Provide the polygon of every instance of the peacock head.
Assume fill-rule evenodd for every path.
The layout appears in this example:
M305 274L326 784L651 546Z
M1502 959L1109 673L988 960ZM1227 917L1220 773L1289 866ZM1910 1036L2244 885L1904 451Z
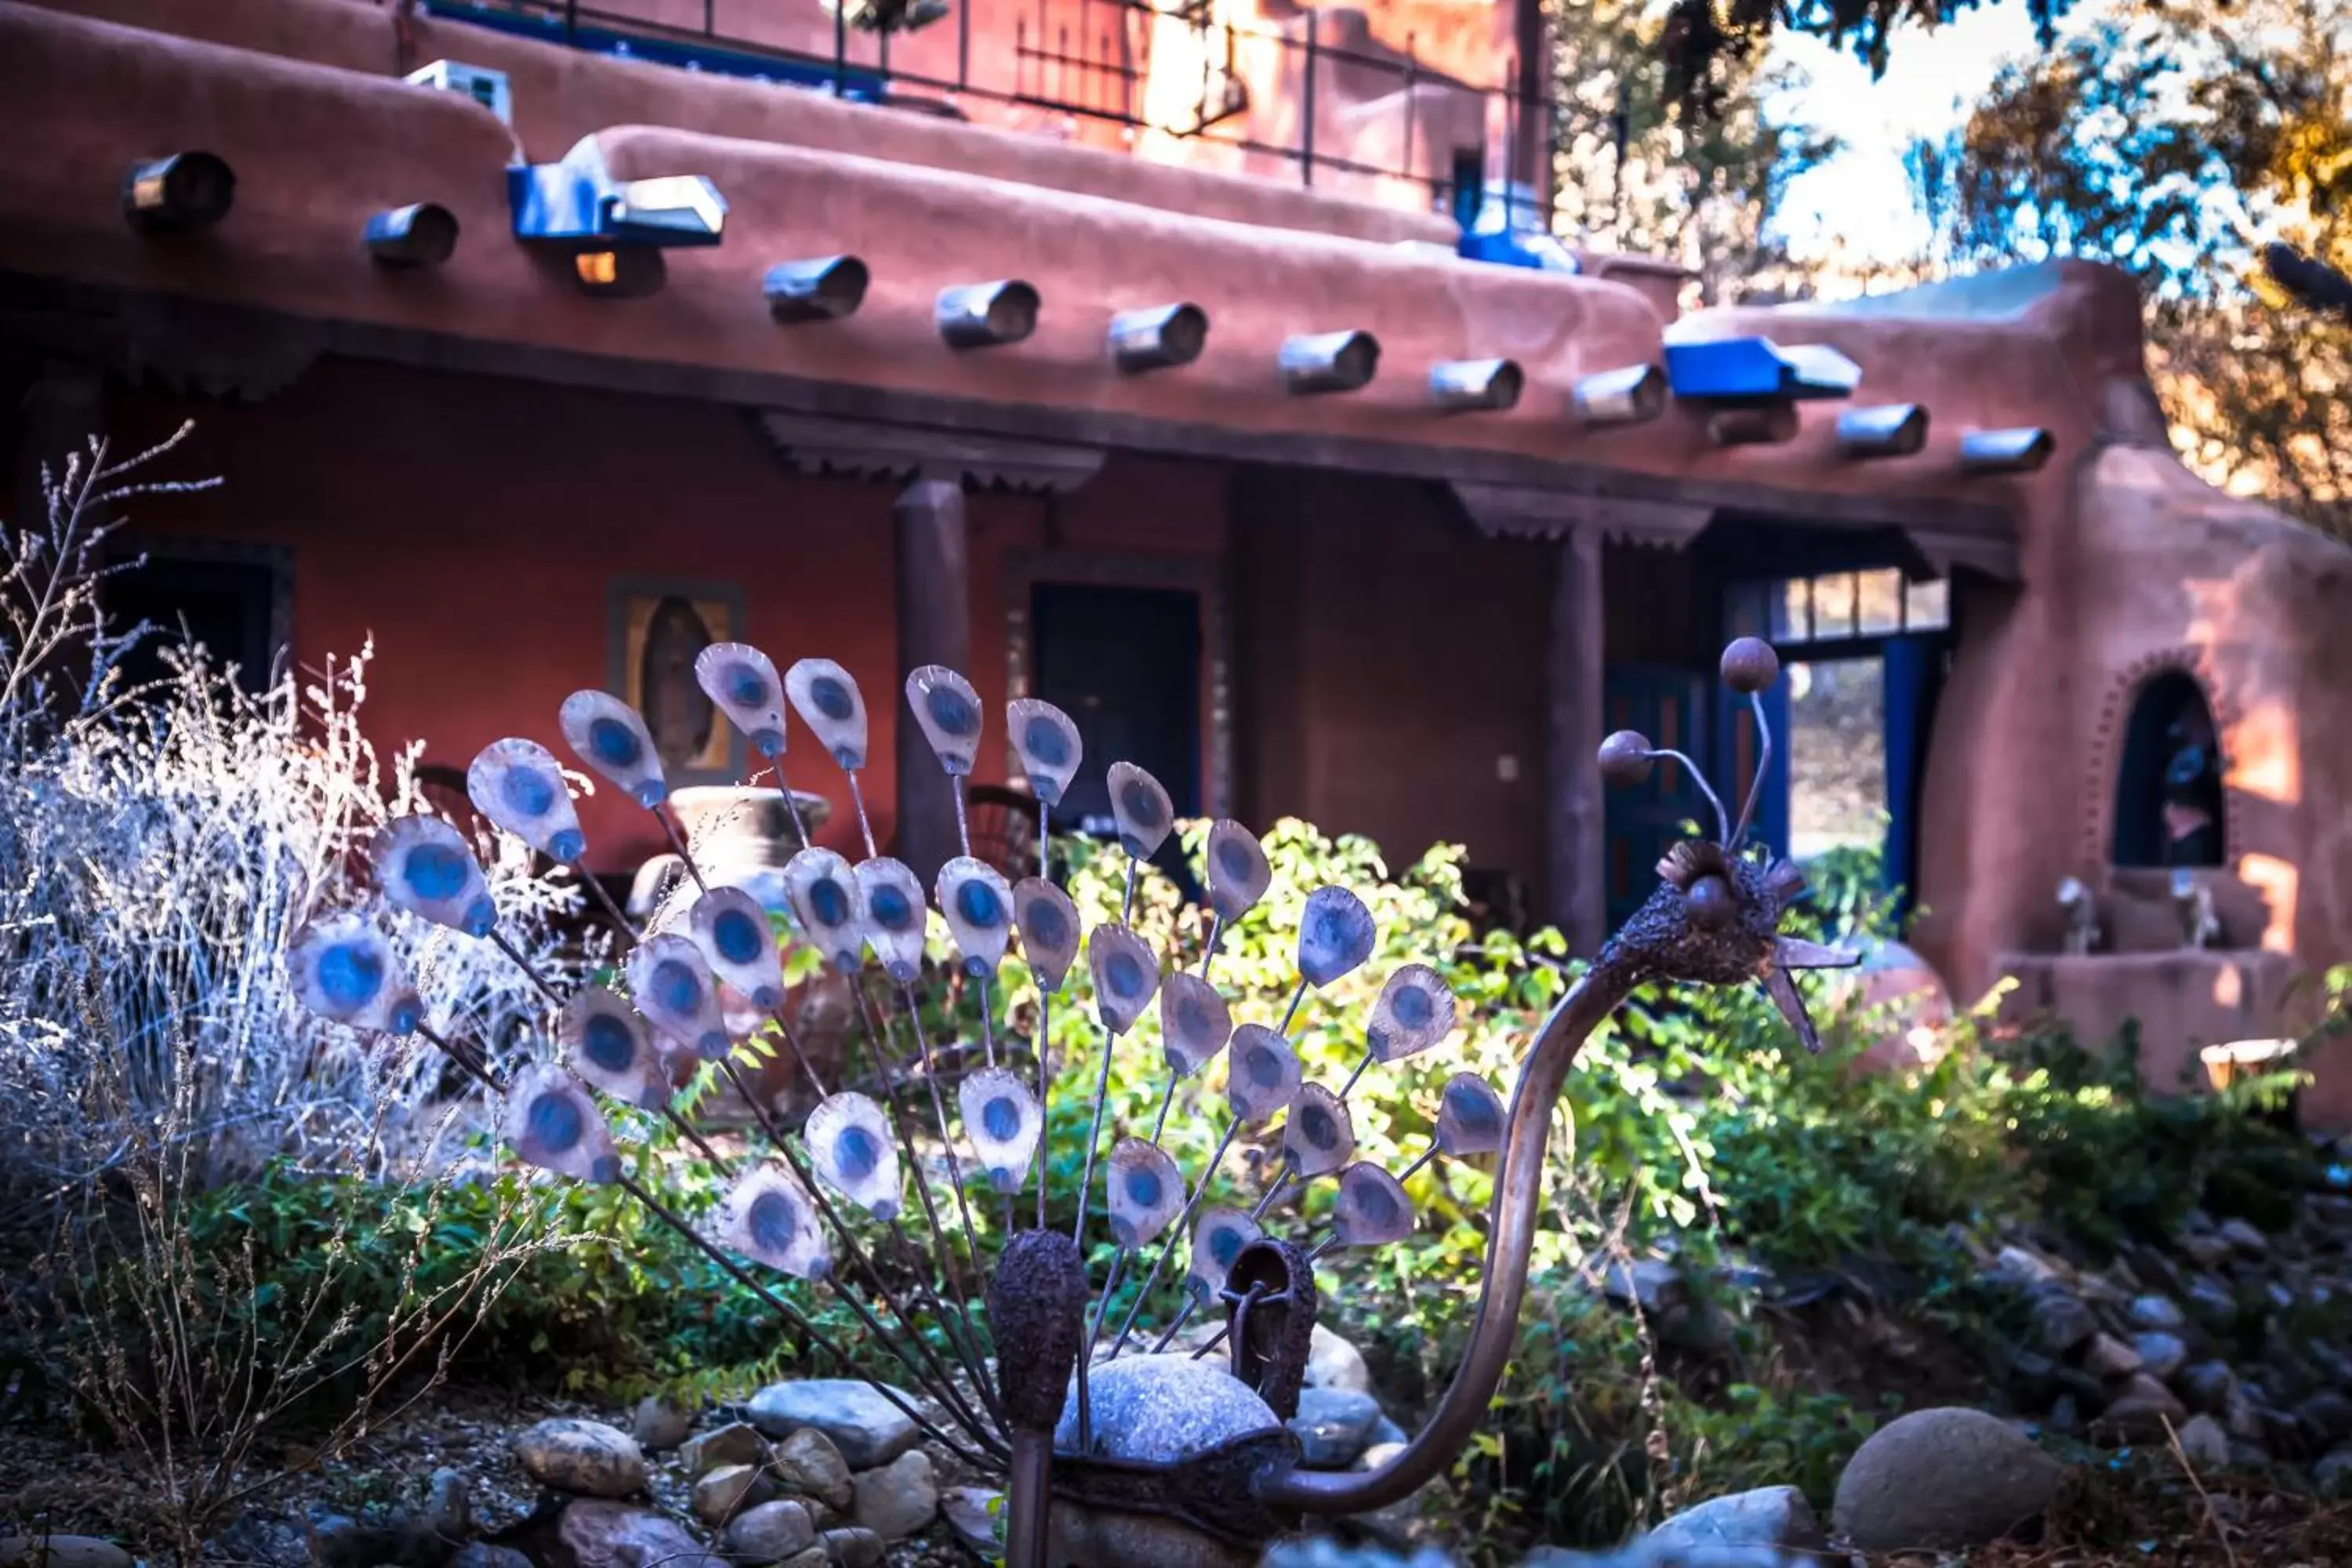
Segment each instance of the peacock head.
M1764 987L1810 1051L1821 1049L1820 1039L1789 973L1797 969L1843 967L1857 963L1861 956L1780 932L1783 919L1806 889L1803 871L1793 862L1744 844L1771 757L1772 736L1760 699L1780 674L1778 657L1768 642L1742 637L1727 647L1719 666L1724 681L1749 702L1760 744L1753 780L1736 824L1693 760L1676 750L1655 748L1640 733L1625 730L1608 735L1599 749L1599 766L1606 782L1620 786L1643 783L1661 758L1680 763L1713 807L1719 834L1716 838L1695 837L1676 842L1656 864L1662 885L1604 946L1601 962L1643 978L1728 985L1754 980Z

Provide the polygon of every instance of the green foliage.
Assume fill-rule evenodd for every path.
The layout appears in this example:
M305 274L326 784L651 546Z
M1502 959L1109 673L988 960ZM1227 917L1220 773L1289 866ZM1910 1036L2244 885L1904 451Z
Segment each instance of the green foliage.
M2144 1094L2129 1050L2085 1052L2059 1036L1996 1030L1988 1005L1947 1032L1937 1060L1902 1072L1862 1070L1858 1054L1895 1026L1843 1004L1832 981L1806 983L1829 1048L1809 1058L1759 989L1643 991L1587 1046L1556 1123L1524 1339L1489 1426L1456 1471L1459 1509L1483 1542L1612 1540L1626 1525L1727 1489L1792 1480L1823 1504L1838 1466L1883 1415L1787 1370L1779 1323L1753 1315L1753 1297L1710 1285L1717 1265L1761 1263L1785 1278L1888 1265L1928 1284L1916 1312L1968 1344L1999 1329L1970 1288L1969 1246L2030 1222L2091 1252L2168 1232L2192 1205L2271 1222L2261 1195L2302 1190L2304 1145L2255 1113L2286 1087L2284 1076L2189 1100ZM1265 836L1275 883L1262 905L1220 933L1212 974L1239 1021L1290 1026L1311 1081L1338 1086L1362 1058L1362 1022L1387 973L1408 960L1436 965L1463 1002L1455 1037L1422 1058L1368 1069L1349 1099L1360 1156L1400 1171L1426 1151L1443 1080L1466 1068L1507 1091L1523 1050L1577 971L1556 933L1473 938L1452 847L1392 872L1371 843L1285 820ZM461 1253L500 1193L522 1193L561 1248L528 1261L472 1344L478 1366L622 1397L657 1384L719 1394L789 1368L818 1365L745 1287L610 1190L459 1184L429 1213L410 1189L273 1175L206 1211L212 1237L257 1233L273 1269L295 1277L338 1205L388 1205ZM1391 1399L1407 1406L1444 1387L1469 1326L1484 1266L1490 1174L1482 1163L1436 1161L1408 1185L1423 1222L1405 1245L1324 1260L1326 1311L1370 1356ZM1085 963L1047 1004L1017 954L991 985L934 986L923 1028L935 1049L980 1038L983 999L996 1039L1029 1038L1045 1015L1051 1035L1050 1223L1072 1224L1096 1082L1105 1082L1103 1142L1157 1124L1166 1086L1155 1009L1110 1048L1108 1076ZM1295 934L1307 893L1330 882L1356 889L1376 919L1379 943L1362 970L1293 1005ZM1847 855L1814 867L1815 892L1791 925L1819 938L1885 935L1889 913L1874 858ZM1696 1304L1670 1323L1607 1305L1596 1285L1608 1262L1671 1248ZM1128 922L1171 963L1199 969L1211 934L1203 913L1150 873L1140 879ZM624 1139L665 1203L692 1219L715 1200L710 1174L660 1123L646 1121ZM1225 1129L1221 1061L1176 1087L1162 1141L1189 1173L1199 1172ZM1067 847L1068 888L1087 926L1120 917L1127 892L1124 856L1082 842ZM1278 1159L1276 1129L1241 1136L1213 1175L1210 1200L1250 1205ZM776 1288L873 1371L889 1363L828 1293L779 1282ZM1323 1232L1332 1184L1322 1181L1266 1221L1276 1233L1311 1241ZM1181 1308L1181 1240L1139 1317L1152 1330ZM384 1268L352 1300L365 1311L413 1285ZM1109 1321L1124 1320L1153 1254L1128 1267ZM1003 1233L1002 1210L973 1209L984 1250ZM1111 1243L1096 1223L1096 1278L1108 1273ZM1697 1352L1687 1342L1691 1321L1713 1325ZM2350 973L2332 994L2339 1021Z

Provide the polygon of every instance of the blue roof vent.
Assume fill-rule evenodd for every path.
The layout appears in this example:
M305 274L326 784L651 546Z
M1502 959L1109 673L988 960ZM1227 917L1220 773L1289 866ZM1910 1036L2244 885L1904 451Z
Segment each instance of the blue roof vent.
M1465 227L1457 253L1466 259L1573 275L1581 269L1575 257L1541 226L1541 205L1532 187L1521 183L1510 183L1486 196L1475 221Z
M556 164L512 164L508 171L515 237L520 240L588 246L696 247L718 245L722 237L728 205L715 185L705 176L686 174L625 181L614 181L593 138L586 138Z
M1761 336L1665 344L1665 365L1672 390L1678 399L1754 404L1851 397L1862 380L1861 367L1832 347L1817 344L1781 346Z

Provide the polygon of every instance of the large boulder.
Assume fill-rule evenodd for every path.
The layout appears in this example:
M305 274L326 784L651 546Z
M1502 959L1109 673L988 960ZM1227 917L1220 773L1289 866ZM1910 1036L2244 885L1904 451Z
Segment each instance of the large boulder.
M1216 1363L1177 1353L1121 1358L1095 1366L1089 1376L1091 1441L1083 1451L1097 1458L1166 1463L1180 1460L1247 1434L1281 1426L1264 1401ZM1075 1379L1055 1435L1057 1452L1080 1453Z
M519 1436L515 1443L516 1455L526 1470L543 1485L556 1491L597 1498L624 1498L643 1490L648 1479L648 1466L636 1442L627 1434L603 1423L558 1418L541 1421Z
M803 1428L814 1428L831 1440L853 1471L886 1465L915 1446L919 1433L915 1422L899 1405L916 1409L916 1398L894 1388L897 1403L871 1384L853 1380L808 1380L773 1384L757 1393L747 1411L753 1426L771 1437L786 1437Z
M1832 1518L1839 1539L1866 1552L1964 1549L1992 1542L2044 1511L2057 1496L2066 1476L2065 1468L2005 1423L1979 1410L1946 1406L1916 1412L1892 1422L1864 1443L1839 1479Z
M1799 1488L1779 1485L1712 1499L1672 1517L1643 1538L1651 1552L1661 1554L1729 1547L1763 1547L1790 1552L1806 1552L1826 1547L1827 1539L1815 1512Z
M722 1559L709 1553L677 1522L647 1510L607 1501L582 1500L565 1506L557 1526L557 1549L568 1552L574 1568L729 1568Z
M0 1564L11 1568L132 1568L133 1560L127 1551L100 1537L52 1534L44 1536L0 1536Z

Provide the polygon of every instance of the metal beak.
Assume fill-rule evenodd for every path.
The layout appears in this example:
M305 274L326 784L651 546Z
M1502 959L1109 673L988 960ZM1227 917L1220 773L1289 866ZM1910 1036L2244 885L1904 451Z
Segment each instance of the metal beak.
M1771 967L1777 970L1844 968L1859 965L1863 956L1860 952L1831 947L1793 937L1781 936L1775 939Z
M1822 1042L1790 972L1784 968L1773 967L1761 977L1761 984L1769 995L1794 1030L1806 1050L1811 1054L1819 1054L1822 1048Z

